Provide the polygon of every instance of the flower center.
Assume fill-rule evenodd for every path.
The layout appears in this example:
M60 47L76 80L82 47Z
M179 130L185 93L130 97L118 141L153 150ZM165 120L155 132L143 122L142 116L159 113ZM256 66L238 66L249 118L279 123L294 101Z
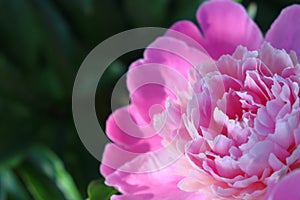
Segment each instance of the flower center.
M189 162L190 174L182 174L185 178L178 184L181 189L187 191L199 191L207 193L207 190L212 190L211 198L220 197L224 198L234 195L242 199L250 195L260 196L264 194L267 185L275 182L283 175L296 168L300 167L300 128L299 123L300 119L299 86L300 66L295 58L282 50L275 49L266 42L258 51L249 51L243 47L238 47L233 55L224 55L217 61L209 66L213 69L204 74L199 67L192 69L190 75L190 82L192 86L190 93L190 98L185 101L174 100L167 109L167 115L175 115L171 111L175 105L184 108L184 112L179 113L181 117L181 123L176 125L176 131L181 133L183 128L186 136L182 137L185 148L185 159Z

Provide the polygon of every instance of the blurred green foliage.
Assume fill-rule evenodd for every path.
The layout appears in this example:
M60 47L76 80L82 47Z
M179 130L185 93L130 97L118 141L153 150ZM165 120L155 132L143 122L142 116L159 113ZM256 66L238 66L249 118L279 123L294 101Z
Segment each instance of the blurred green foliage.
M71 101L72 85L78 69L85 56L98 44L105 39L119 32L132 28L146 26L168 27L177 20L188 19L195 21L195 14L198 6L203 0L72 0L0 0L0 131L1 135L0 146L0 200L13 199L27 200L32 199L42 200L53 199L57 200L61 199L74 200L87 198L91 200L106 199L116 191L103 185L103 179L99 173L99 163L85 150L78 137L73 123L71 109ZM100 81L96 99L99 121L103 128L110 111L109 107L111 91L116 81L127 69L130 62L142 56L141 50L124 55L108 69ZM293 1L275 0L273 1L257 1L257 15L256 20L260 27L265 32L284 6L300 1ZM243 3L246 8L252 1L244 0Z
M1 193L0 198L1 200L10 199L27 200L33 198L38 200L53 199L61 200L65 199L70 200L78 200L82 199L78 189L77 188L72 177L66 170L61 160L49 149L43 146L35 145L10 157L7 159L1 161L0 174L0 179Z

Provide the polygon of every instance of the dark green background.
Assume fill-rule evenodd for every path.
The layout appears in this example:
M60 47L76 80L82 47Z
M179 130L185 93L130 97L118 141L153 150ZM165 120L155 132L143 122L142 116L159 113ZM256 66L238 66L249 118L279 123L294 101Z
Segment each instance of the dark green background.
M71 97L73 82L77 71L84 58L95 46L108 37L127 29L146 26L168 27L178 20L183 19L189 19L195 21L195 14L198 6L202 1L196 0L74 0L0 0L0 134L0 200L11 199L35 199L48 200L67 199L74 200L87 198L89 193L91 199L105 199L114 191L102 185L103 180L99 173L99 163L85 150L76 132L73 122L71 108ZM136 51L123 56L109 68L100 82L96 100L98 115L100 123L104 127L106 119L110 112L110 93L116 80L127 70L128 64L142 55L142 51ZM298 1L258 1L258 10L256 20L263 32L267 30L282 8ZM247 7L250 1L245 0L243 4ZM88 184L93 180L98 180L91 183L87 193Z

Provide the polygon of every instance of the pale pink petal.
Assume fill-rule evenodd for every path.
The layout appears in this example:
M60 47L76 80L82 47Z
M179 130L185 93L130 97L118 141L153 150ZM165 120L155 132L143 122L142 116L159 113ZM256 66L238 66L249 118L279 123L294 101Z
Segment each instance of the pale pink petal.
M265 43L262 48L259 55L260 58L266 66L270 69L273 74L277 73L277 74L281 75L284 69L288 67L292 67L293 66L293 62L289 55L283 50L276 49L269 44L270 43Z
M284 165L272 152L269 157L269 161L268 159L269 164L272 168L274 171L280 170Z
M299 59L300 57L300 37L299 39L300 31L300 25L299 27L300 19L300 5L292 5L282 10L281 14L279 16L273 23L269 31L267 32L266 37L266 41L270 42L273 46L279 49L284 49L288 52L293 49L297 54Z
M234 177L239 175L243 173L242 172L238 165L238 161L235 160L228 156L224 156L226 157L216 157L215 162L217 171L219 175L220 176L226 178L234 178Z
M212 149L215 153L220 155L223 156L229 155L229 150L232 145L233 145L233 141L230 139L223 135L218 135L214 140L212 145L211 146Z
M260 176L265 169L270 167L268 161L271 153L272 153L280 159L284 159L288 154L288 152L275 143L272 142L268 140L264 140L262 141L257 143L250 149L249 153L243 155L239 160L240 164L240 168L247 174L251 176L254 175Z
M286 149L290 149L289 148L293 143L293 139L294 139L292 134L294 129L294 127L291 128L288 123L288 120L281 120L276 123L276 126L274 134L269 135L268 138L270 138L271 141L273 141Z
M225 188L216 184L212 185L211 187L214 192L215 193L221 196L225 197L229 197L234 195L237 191L237 189L228 187L225 187Z
M243 6L239 4L229 0L212 0L202 4L197 13L197 19L203 32L204 36L201 44L214 59L218 58L224 54L232 54L235 50L238 45L242 45L246 47L250 50L257 49L261 44L263 40L262 34L257 26L247 14Z
M258 177L256 176L251 176L251 177L243 179L244 180L236 181L233 185L234 187L239 188L245 188L250 187L248 186L254 183L258 182Z
M111 198L111 200L134 200L132 199L139 200L153 200L154 196L153 194L128 194L124 195L113 195Z
M182 190L188 192L195 192L199 191L202 187L205 187L205 185L204 185L198 181L195 177L188 177L190 178L186 178L182 180L178 183L178 187Z
M239 79L240 77L240 69L237 60L233 58L234 57L227 55L223 55L225 56L220 57L216 64L217 64L219 70L222 74L226 74L234 78ZM241 49L242 51L242 47L239 47L236 51L237 53L235 54L238 54L238 49Z
M273 133L275 129L275 125L273 120L267 111L268 110L264 107L258 109L256 120L255 118L254 122L254 126L257 131L257 135L258 134L262 136L266 136L270 133Z
M127 173L119 171L116 171L106 176L106 184L112 186L116 187L119 191L123 193L122 195L116 195L112 197L112 199L121 200L133 199L136 200L159 200L163 199L167 200L182 199L203 200L203 195L195 193L191 193L180 190L177 186L178 183L181 179L181 177L174 174L172 166L170 166L159 171L148 173L139 173L141 174L133 173ZM125 164L130 164L130 160L129 162Z

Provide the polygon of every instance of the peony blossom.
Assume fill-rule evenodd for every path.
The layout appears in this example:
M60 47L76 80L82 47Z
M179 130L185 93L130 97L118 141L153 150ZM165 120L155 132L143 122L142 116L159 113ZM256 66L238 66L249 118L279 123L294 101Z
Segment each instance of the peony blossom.
M106 184L117 188L121 194L112 196L112 200L170 200L239 199L243 200L300 199L300 193L297 188L300 183L300 65L300 5L293 5L284 9L271 27L264 39L258 27L249 17L241 5L229 0L211 0L202 4L197 11L197 20L201 29L189 21L180 21L173 25L167 33L155 41L145 50L143 59L138 60L131 65L127 77L127 85L130 92L131 104L115 111L107 120L107 135L114 143L106 145L101 171L106 180Z

